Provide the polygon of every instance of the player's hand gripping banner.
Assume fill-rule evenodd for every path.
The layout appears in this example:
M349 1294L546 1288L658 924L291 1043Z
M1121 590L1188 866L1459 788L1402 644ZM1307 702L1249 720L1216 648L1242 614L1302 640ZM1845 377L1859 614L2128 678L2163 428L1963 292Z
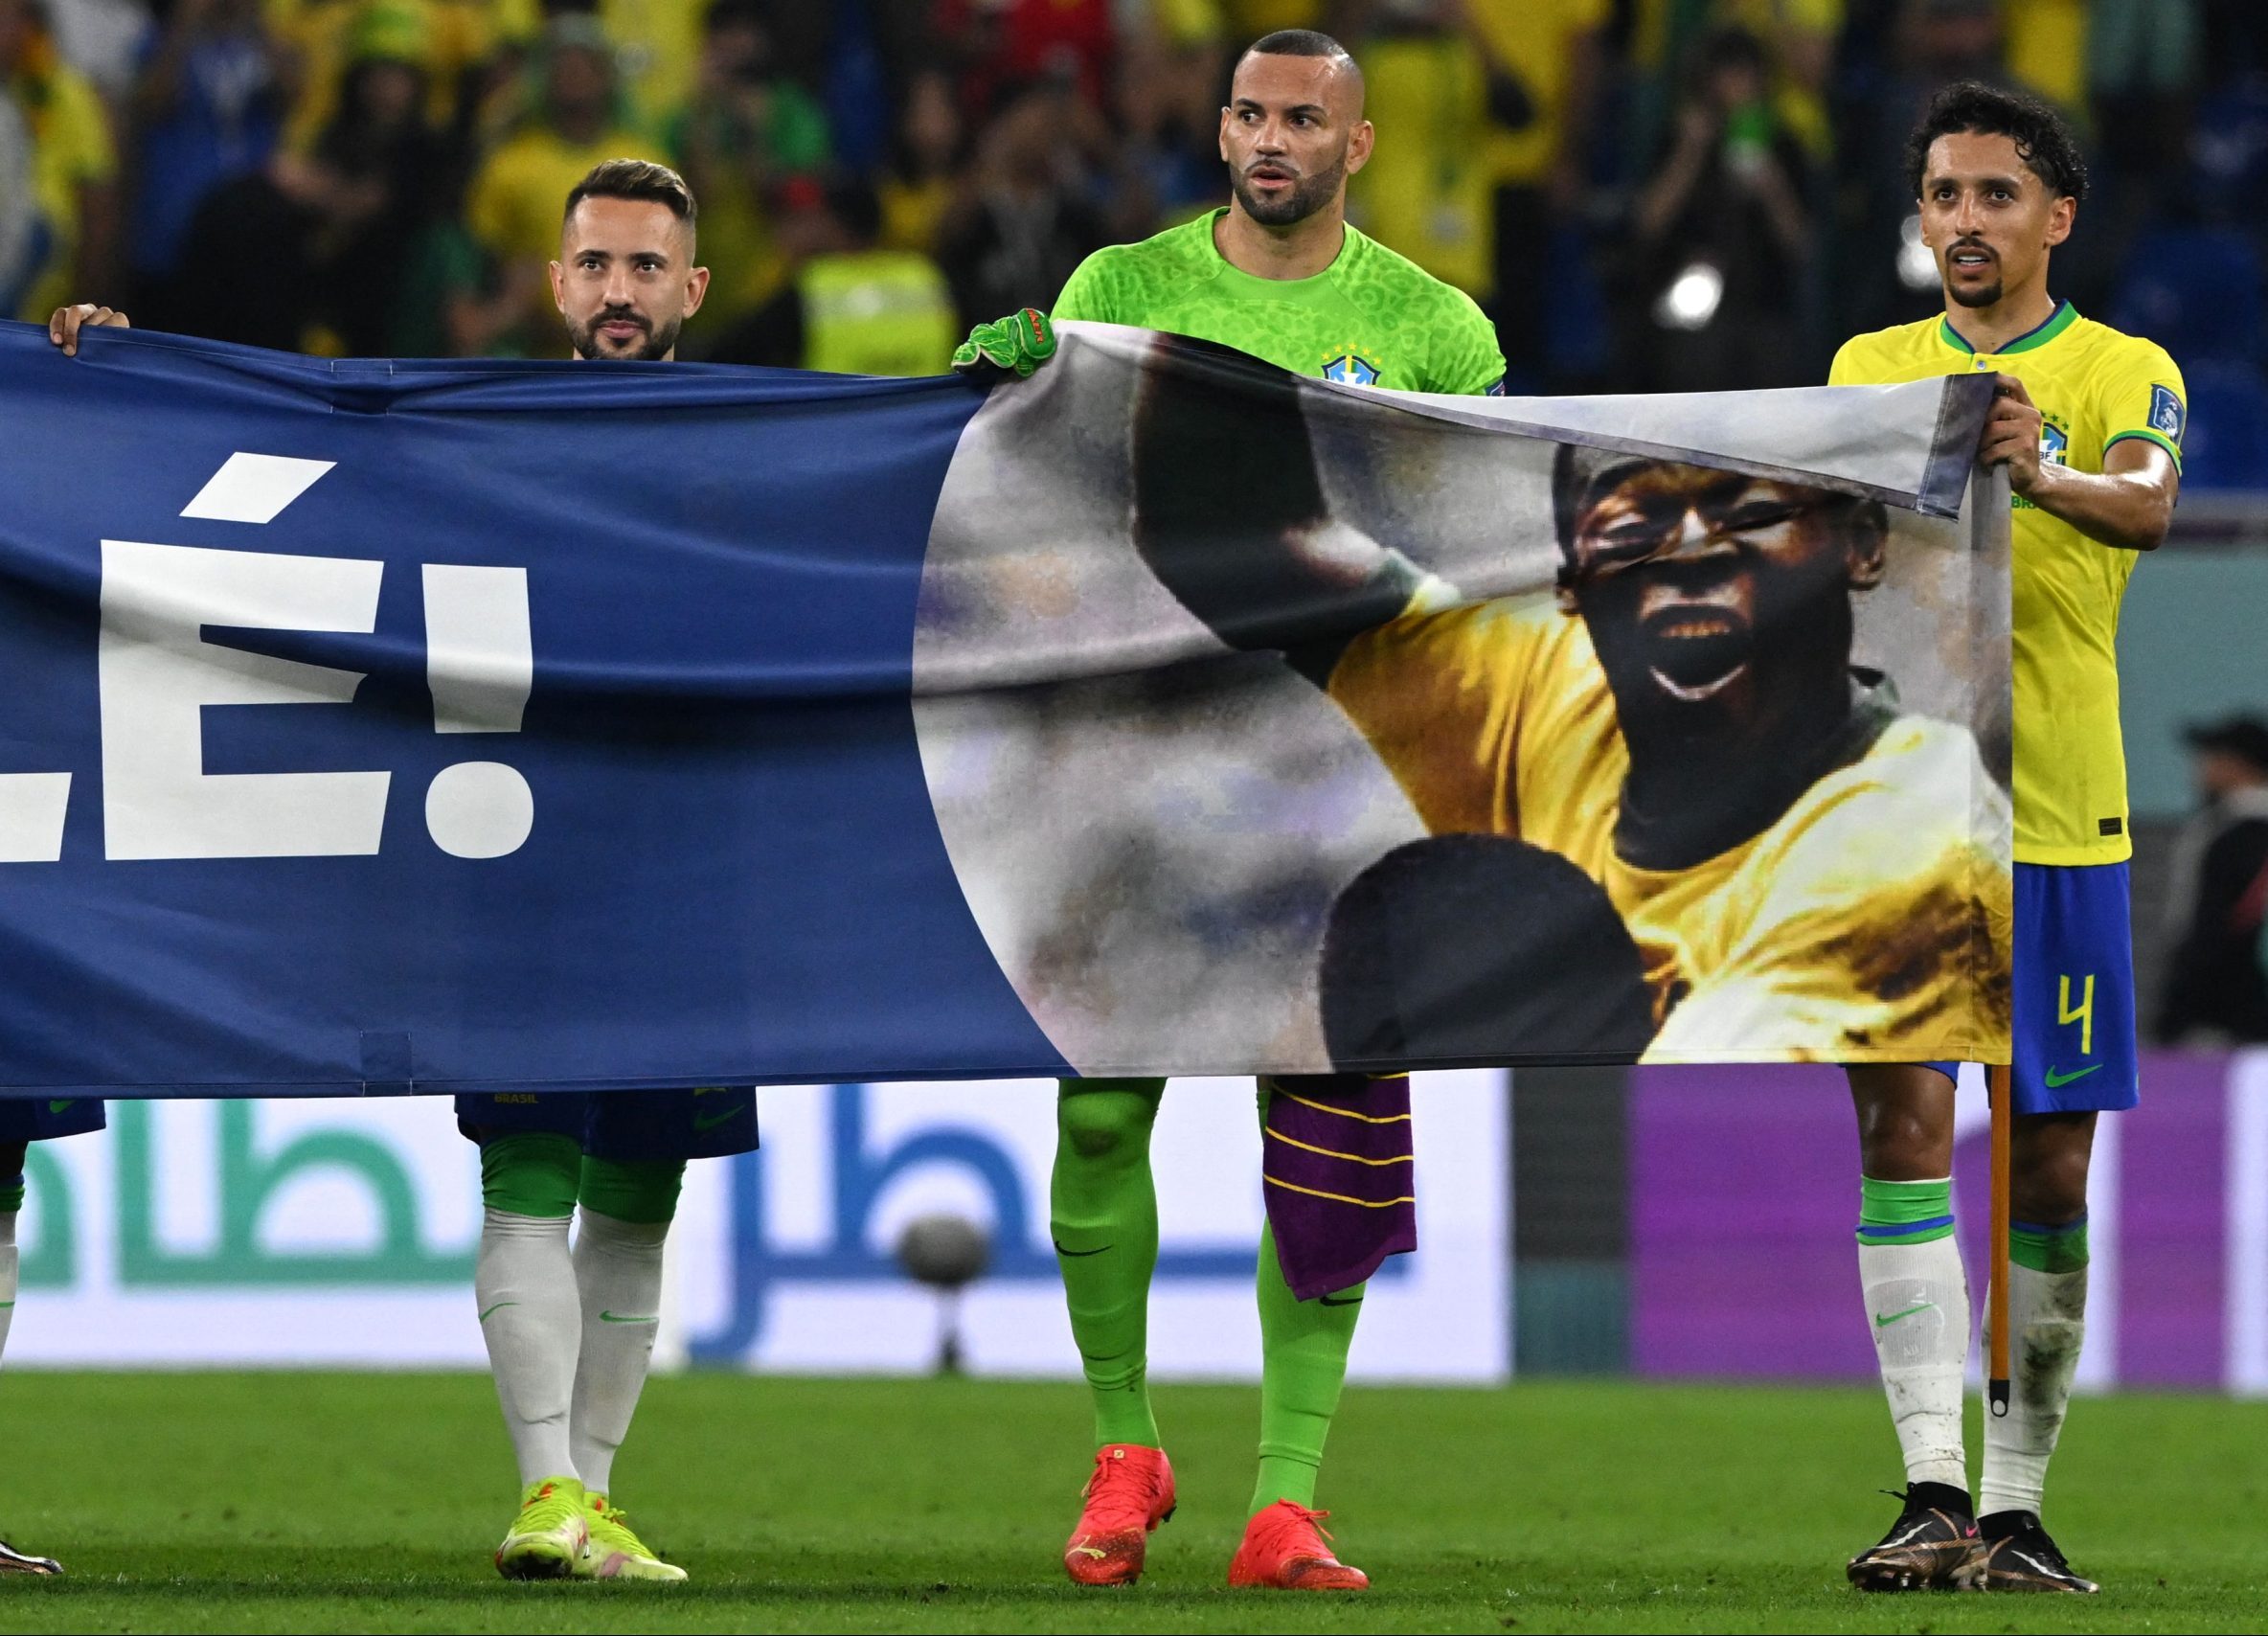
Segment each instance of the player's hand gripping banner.
M67 359L27 326L0 326L0 1086L20 1095L320 1094L1036 1075L1321 1071L1549 1060L2006 1059L2007 1018L2007 509L1970 470L1990 383L1559 401L1406 397L1303 379L1192 343L1075 324L1047 369L996 388L677 366L329 362L106 330Z

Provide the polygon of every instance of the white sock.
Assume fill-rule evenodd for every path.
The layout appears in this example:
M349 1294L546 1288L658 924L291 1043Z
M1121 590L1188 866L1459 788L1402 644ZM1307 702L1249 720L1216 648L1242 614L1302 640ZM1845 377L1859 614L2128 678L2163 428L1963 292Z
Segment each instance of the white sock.
M17 1211L0 1212L0 1353L4 1353L18 1291L19 1253L16 1241Z
M570 1437L575 1469L591 1492L608 1493L614 1455L625 1436L646 1376L657 1331L663 1279L663 1253L669 1223L631 1223L585 1208L581 1208L573 1259L581 1309L580 1349L574 1380Z
M577 1474L570 1451L569 1418L580 1328L580 1305L568 1242L569 1217L536 1217L487 1208L476 1262L474 1288L492 1374L524 1486L544 1478Z
M1965 1275L1956 1238L1950 1235L1916 1244L1859 1244L1858 1253L1869 1324L1910 1484L1934 1482L1968 1491L1962 1431L1963 1385L1970 1322Z
M2085 1333L2084 1315L2088 1278L2086 1266L2055 1274L2011 1264L2009 1287L2011 1393L2008 1413L2000 1419L1987 1415L1978 1514L1982 1516L2012 1510L2040 1513L2046 1471L2063 1423Z

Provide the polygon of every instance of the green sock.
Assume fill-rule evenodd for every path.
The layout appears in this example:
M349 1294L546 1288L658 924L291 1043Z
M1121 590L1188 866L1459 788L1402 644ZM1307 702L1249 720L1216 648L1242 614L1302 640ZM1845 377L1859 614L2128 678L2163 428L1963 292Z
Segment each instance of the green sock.
M1365 1285L1359 1285L1304 1303L1294 1298L1279 1262L1272 1228L1265 1228L1261 1237L1257 1280L1262 1346L1261 1429L1258 1481L1248 1514L1254 1514L1281 1499L1311 1509L1327 1431L1337 1407Z
M1097 1447L1122 1443L1156 1448L1161 1443L1146 1388L1146 1303L1158 1253L1158 1220L1148 1155L1151 1131L1165 1081L1161 1079L1064 1080L1058 1100L1058 1142L1052 1181L1051 1221L1074 1334L1094 1400Z
M659 1161L618 1161L585 1156L581 1159L578 1198L584 1209L635 1224L661 1225L672 1220L687 1162L680 1160Z

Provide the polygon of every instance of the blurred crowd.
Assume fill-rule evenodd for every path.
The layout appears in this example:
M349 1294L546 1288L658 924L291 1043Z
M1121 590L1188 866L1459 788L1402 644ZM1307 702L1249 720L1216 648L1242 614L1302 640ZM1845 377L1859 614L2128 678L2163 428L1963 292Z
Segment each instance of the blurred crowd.
M1229 66L1243 43L1280 26L1330 29L1366 67L1378 148L1351 195L1358 224L1480 299L1498 326L1515 389L1543 391L1728 389L1817 381L1841 336L1931 311L1937 286L1898 160L1905 129L1931 88L1956 76L2024 84L2065 107L2087 134L2094 189L2057 266L2058 295L2168 346L2192 385L2191 486L2268 487L2261 273L2268 241L2268 7L2259 0L0 0L0 310L35 318L68 296L124 304L139 323L285 349L386 355L553 355L559 345L543 275L566 190L595 161L625 153L667 159L693 183L713 293L686 338L689 355L887 374L934 371L969 322L1048 301L1087 251L1189 218L1226 197L1213 136Z

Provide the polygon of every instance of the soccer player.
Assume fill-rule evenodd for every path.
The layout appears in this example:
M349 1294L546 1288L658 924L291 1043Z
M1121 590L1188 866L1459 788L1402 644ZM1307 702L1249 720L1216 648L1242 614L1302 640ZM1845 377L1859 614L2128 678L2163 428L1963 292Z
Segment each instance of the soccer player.
M498 1572L511 1579L597 1578L675 1581L687 1576L647 1550L610 1499L612 1465L643 1388L658 1324L664 1244L688 1160L750 1151L758 1141L755 1092L747 1086L679 1091L464 1095L456 1100L459 1129L480 1146L484 1216L475 1272L476 1307L523 1486L520 1510L495 1556ZM687 184L664 165L620 158L598 165L569 193L550 284L575 356L586 361L668 361L708 287L709 270L695 263L695 204ZM57 312L50 337L74 353L82 325L125 326L125 314L84 304Z
M1473 394L1501 390L1503 367L1492 329L1471 300L1345 223L1346 182L1372 150L1360 68L1332 38L1292 29L1260 37L1237 62L1218 136L1234 196L1229 206L1136 244L1101 249L1079 265L1056 301L1055 317L1123 324L1212 339L1302 375L1390 388ZM1094 1397L1096 1454L1083 1510L1063 1556L1071 1579L1085 1585L1130 1582L1143 1571L1147 1534L1174 1510L1174 1485L1146 1386L1146 1307L1159 1237L1148 1149L1164 1079L1066 1079L1061 1086L1051 1217L1076 1340ZM1359 1286L1301 1303L1286 1284L1272 1235L1263 1232L1257 1277L1262 1341L1260 1465L1245 1534L1229 1569L1231 1584L1307 1589L1363 1589L1368 1578L1335 1559L1313 1509L1317 1476L1363 1294ZM980 327L958 359L964 367L981 359L1025 374L1054 347L1044 322L1030 314Z
M4 1352L18 1293L19 1252L16 1227L25 1193L28 1144L102 1129L105 1122L103 1103L98 1100L51 1101L27 1099L0 1099L0 1354ZM50 1576L63 1572L56 1559L25 1554L0 1539L0 1575L20 1574Z
M2082 1346L2087 1278L2087 1178L2097 1113L2135 1106L2139 1091L2126 861L2130 855L2114 640L2121 597L2138 556L2165 539L2177 497L2185 410L2182 375L2162 348L2088 320L2049 293L2051 253L2069 237L2088 178L2072 132L2050 106L2025 96L1967 81L1939 92L1912 135L1904 161L1945 292L1943 316L1852 338L1834 359L1834 384L1893 383L1953 372L1994 371L2000 392L1980 457L2007 470L2013 493L2013 680L2014 916L2012 1215L2008 1303L2014 1379L2007 1417L1987 1419L1979 1505L1971 1507L1961 1417L1971 1315L1949 1198L1955 1107L1950 1065L1851 1067L1863 1169L1858 1251L1866 1308L1908 1474L1903 1511L1885 1539L1848 1563L1850 1582L1871 1591L1981 1584L1985 1589L2092 1593L2098 1586L2073 1571L2041 1522L2042 1491Z
M2007 921L2006 900L1977 913L1974 883L2004 879L1987 846L1999 795L1965 727L1900 711L1891 678L1852 667L1853 600L1882 579L1887 517L1875 501L1743 474L1563 444L1554 461L1553 500L1560 560L1557 593L1475 600L1330 513L1296 387L1280 379L1234 396L1209 391L1184 372L1152 371L1141 390L1134 439L1136 543L1168 589L1234 647L1281 651L1360 728L1435 836L1501 836L1565 858L1598 885L1635 941L1653 1000L1644 1032L1622 1048L1686 1060L1745 1049L1830 1060L1943 1039L1961 1006L1982 996L1976 1045L2000 1034L1993 920ZM1581 992L1619 980L1622 966L1577 895L1564 920L1543 914L1552 872L1469 846L1441 853L1471 860L1508 902L1529 890L1521 941L1567 949L1555 962L1512 957L1519 989L1477 970L1466 939L1444 937L1440 974L1401 951L1364 991L1341 979L1342 953L1327 942L1323 978L1327 1036L1362 1038L1341 1011L1350 1001L1379 1019L1368 1033L1446 1057L1392 1007L1404 994L1502 992L1500 1019L1440 1018L1479 1039L1461 1054L1571 1049ZM1200 456L1232 439L1247 456L1235 468ZM1510 1034L1513 1011L1533 1016L1531 1038ZM1588 945L1603 962L1583 971L1573 950Z

